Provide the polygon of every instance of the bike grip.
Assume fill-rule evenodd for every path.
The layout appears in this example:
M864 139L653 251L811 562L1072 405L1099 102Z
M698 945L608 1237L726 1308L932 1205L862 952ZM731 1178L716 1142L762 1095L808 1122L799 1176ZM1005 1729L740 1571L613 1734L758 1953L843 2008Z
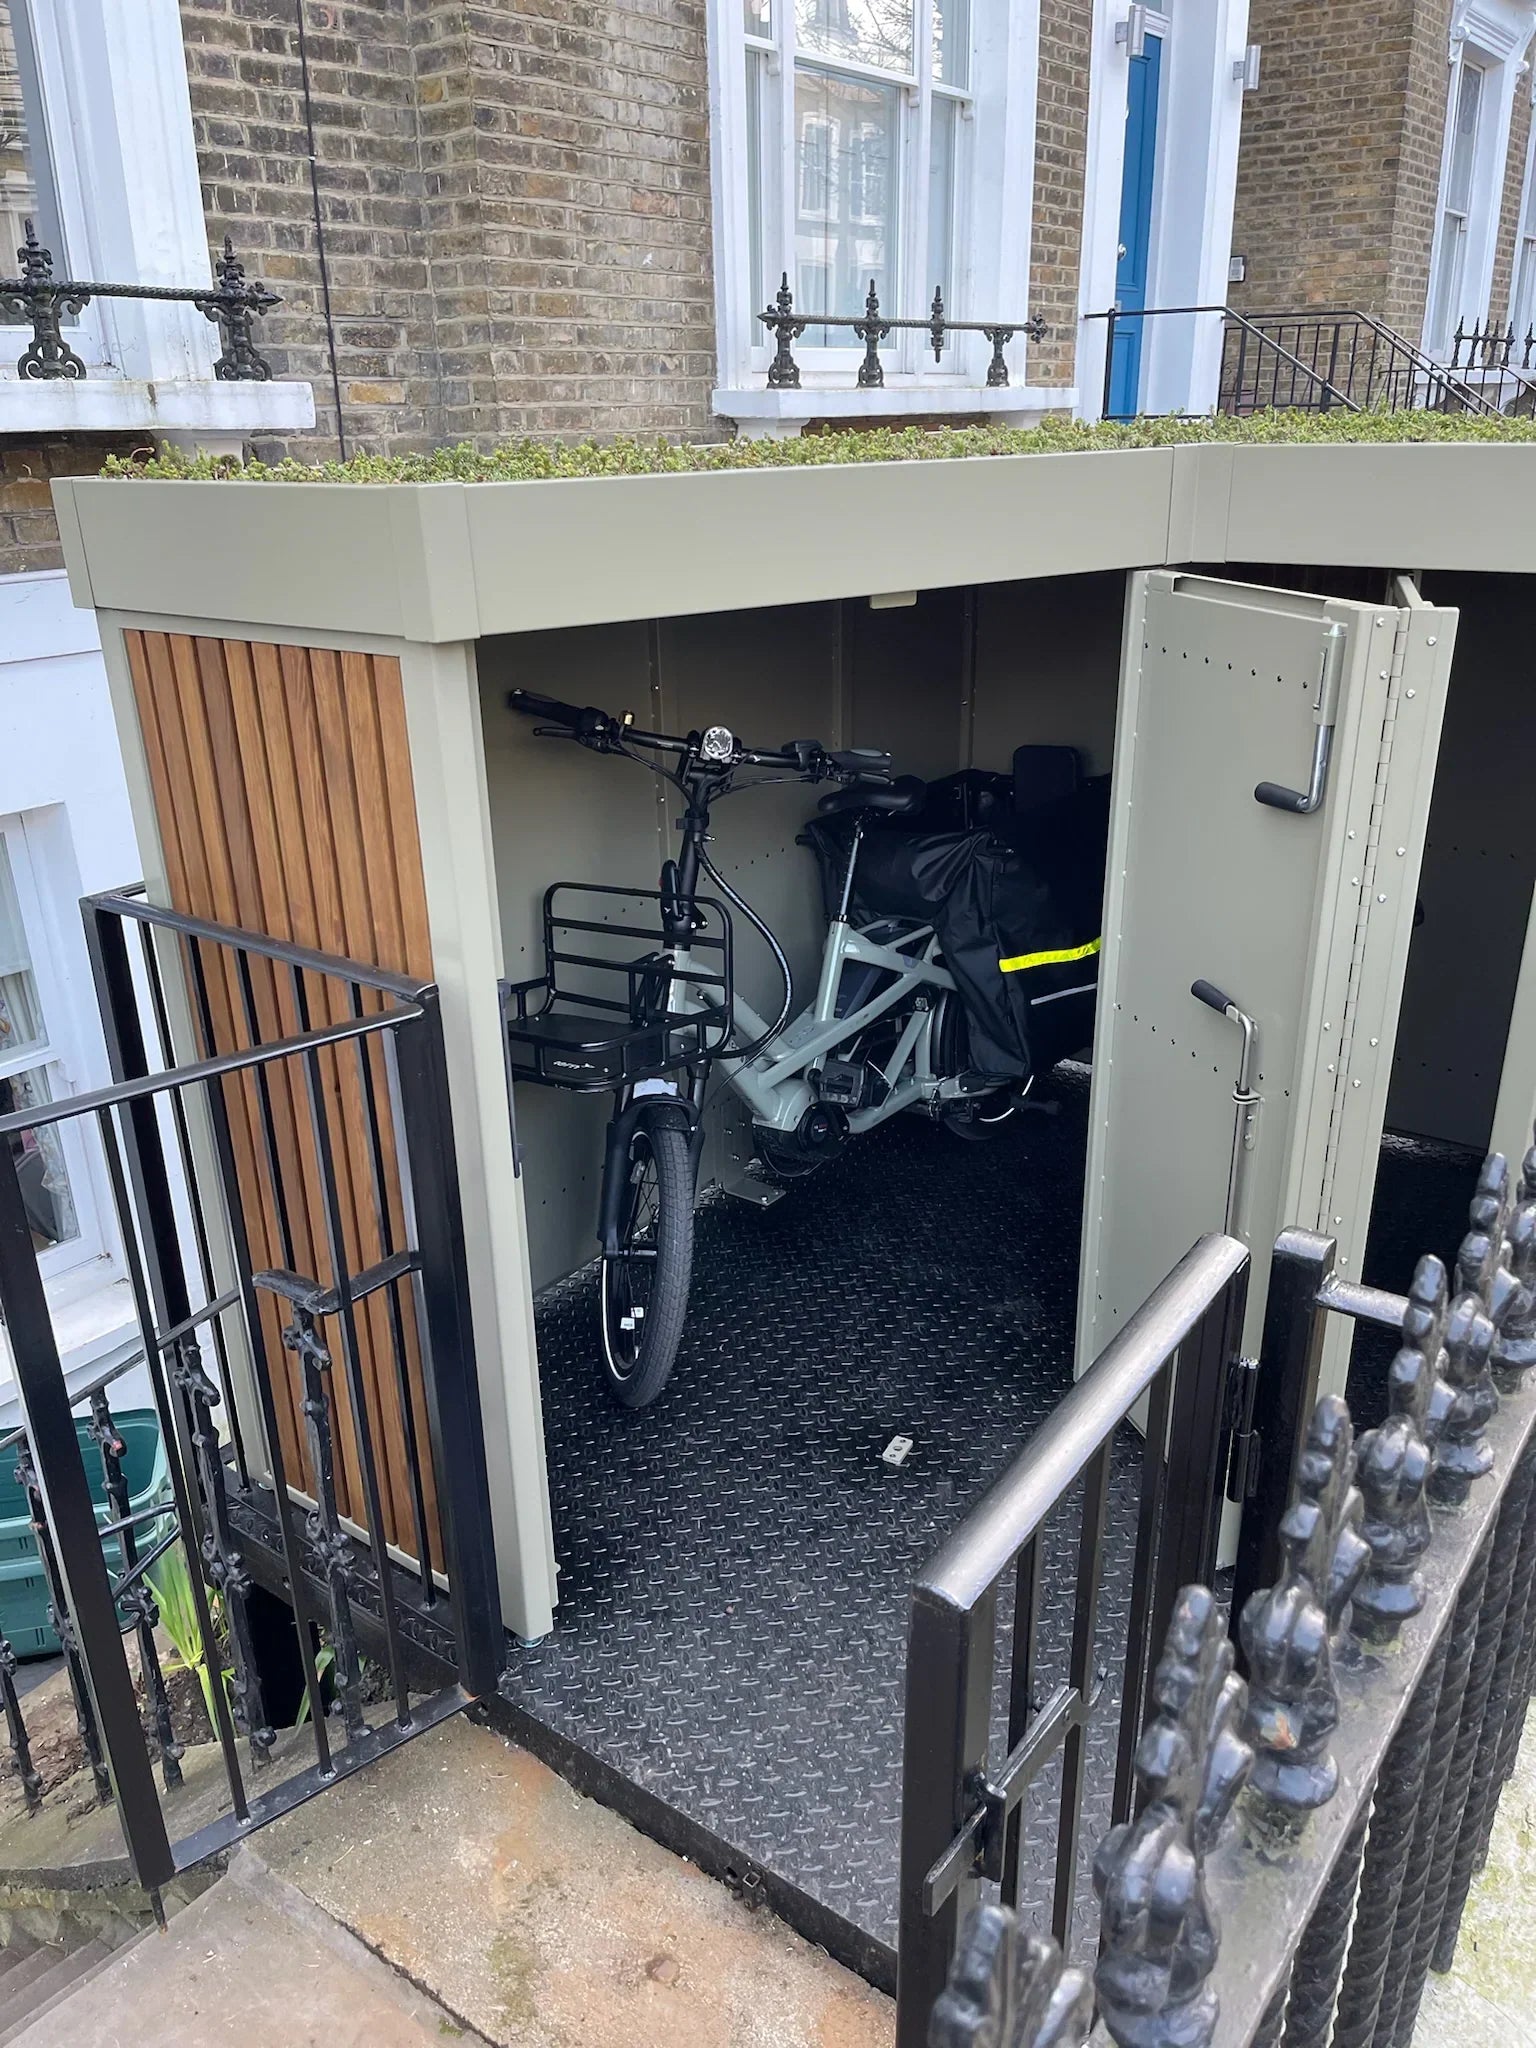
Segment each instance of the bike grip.
M1235 1007L1229 997L1216 985L1210 981L1202 978L1195 981L1191 987L1191 993L1201 1003L1224 1015L1229 1008Z
M577 729L589 715L581 708L519 688L508 691L507 702L509 708L526 716L550 720Z

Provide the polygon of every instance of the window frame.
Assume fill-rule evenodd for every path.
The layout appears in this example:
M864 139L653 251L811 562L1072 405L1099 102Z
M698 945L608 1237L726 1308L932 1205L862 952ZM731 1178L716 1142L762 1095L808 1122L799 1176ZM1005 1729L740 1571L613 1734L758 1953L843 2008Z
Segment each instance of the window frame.
M931 109L938 98L961 103L953 201L948 308L957 317L1027 317L1038 43L1038 0L972 0L970 80L963 88L930 77L934 0L914 0L914 67L904 74L818 54L799 57L804 69L895 88L901 96L897 174L901 183L896 302L884 308L900 317L921 317L927 310L931 284L917 305L905 281L927 267ZM749 202L755 181L764 196L761 257L762 285L793 269L793 228L798 168L792 142L796 51L792 0L774 0L773 36L748 32L742 0L708 0L719 410L732 415L731 396L761 391L774 350L757 316L764 291L753 280L755 240ZM865 393L869 410L911 408L910 391L924 389L963 410L998 410L1000 393L982 405L989 350L980 336L955 336L937 367L919 332L893 334L882 353L890 393ZM847 389L864 352L856 341L824 346L811 327L795 346L806 393ZM756 62L775 116L766 120L757 179L749 169L748 62ZM1023 389L1024 342L1010 345L1011 404ZM807 394L799 415L817 410ZM778 394L795 406L802 394Z
M56 275L105 282L185 287L213 281L177 0L137 0L130 11L117 0L8 0L31 43L63 246L53 251ZM150 381L212 381L218 341L210 324L188 306L96 299L69 324L68 339L92 378L122 377ZM29 327L0 323L0 356L17 356L32 338Z
M1533 119L1527 145L1510 278L1509 324L1516 329L1516 348L1524 349L1528 334L1536 330L1536 119ZM1536 71L1531 75L1531 104L1536 109Z
M0 816L0 837L8 856L33 978L44 1022L43 1042L0 1056L0 1080L38 1069L46 1071L52 1102L62 1102L78 1090L83 1069L82 1047L69 980L54 940L58 911L44 847L29 828L25 812ZM94 1264L103 1283L115 1275L117 1260L108 1250L99 1151L73 1118L56 1124L76 1214L77 1236L38 1254L39 1270L47 1284Z

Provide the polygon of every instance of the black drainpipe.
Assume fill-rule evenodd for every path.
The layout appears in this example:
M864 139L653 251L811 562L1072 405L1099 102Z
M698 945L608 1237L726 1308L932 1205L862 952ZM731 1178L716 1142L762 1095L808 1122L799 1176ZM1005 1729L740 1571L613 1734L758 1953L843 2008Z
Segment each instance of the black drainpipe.
M323 217L318 183L315 132L303 0L294 0L308 148L308 165L322 302L336 420L336 435L340 459L345 462L347 455L335 328L333 319Z

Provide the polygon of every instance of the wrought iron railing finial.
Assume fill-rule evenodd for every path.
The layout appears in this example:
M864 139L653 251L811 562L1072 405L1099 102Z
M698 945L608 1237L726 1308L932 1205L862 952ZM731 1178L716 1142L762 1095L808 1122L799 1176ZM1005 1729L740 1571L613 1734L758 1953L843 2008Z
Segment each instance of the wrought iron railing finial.
M1102 2017L1113 2039L1129 2048L1203 2048L1214 2039L1220 2007L1208 1981L1217 1959L1220 1933L1204 1888L1204 1863L1254 1763L1253 1753L1242 1733L1248 1689L1234 1671L1234 1652L1221 1611L1208 1588L1192 1585L1179 1593L1151 1690L1156 1710L1136 1750L1135 1771L1146 1799L1137 1818L1110 1831L1096 1854L1093 1877L1101 1903L1101 1950L1094 1978Z
M21 274L13 278L0 278L0 316L31 327L32 339L17 362L17 375L26 381L81 380L87 378L87 365L63 338L62 319L77 317L93 300L106 298L190 304L217 326L222 347L213 372L220 381L269 381L273 370L255 346L253 321L281 302L279 296L247 276L227 234L215 270L217 285L184 288L92 282L55 278L53 252L39 242L33 221L27 220L24 240L16 252Z

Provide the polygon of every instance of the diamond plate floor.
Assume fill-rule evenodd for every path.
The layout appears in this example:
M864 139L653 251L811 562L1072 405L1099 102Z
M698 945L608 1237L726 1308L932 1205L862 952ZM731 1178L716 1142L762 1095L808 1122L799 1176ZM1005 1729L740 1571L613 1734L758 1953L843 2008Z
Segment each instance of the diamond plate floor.
M1052 1085L1061 1113L1018 1115L990 1142L972 1145L910 1118L895 1120L764 1212L719 1199L701 1210L690 1319L673 1381L658 1406L635 1417L615 1409L597 1381L594 1275L578 1274L540 1299L538 1325L561 1603L554 1635L514 1657L508 1690L514 1704L883 1945L895 1941L904 1615L913 1573L1069 1387L1087 1104L1085 1077L1065 1072ZM1106 1822L1115 1728L1116 1648L1125 1638L1136 1493L1135 1451L1129 1441L1118 1455L1101 1622L1109 1682L1099 1711L1083 1863ZM1042 1624L1043 1689L1065 1669L1076 1518L1070 1504L1056 1519L1046 1578L1057 1594ZM1049 1891L1050 1824L1037 1810L1024 1861L1040 1899ZM898 1432L916 1440L909 1462L893 1471L879 1454Z
M913 1573L1068 1388L1087 1107L1085 1073L1063 1068L1050 1085L1060 1114L1018 1116L987 1144L966 1144L911 1118L895 1120L764 1213L720 1199L701 1210L690 1319L674 1380L659 1405L638 1417L615 1409L597 1380L594 1273L573 1275L539 1300L538 1325L561 1603L553 1636L514 1655L507 1690L515 1708L834 1915L854 1939L832 1943L859 1967L895 1941L904 1611ZM1426 1242L1453 1248L1472 1181L1464 1153L1388 1139L1366 1277L1401 1289ZM1089 1855L1107 1822L1137 1494L1135 1442L1117 1444L1099 1640L1105 1687L1094 1722L1079 1878L1079 1950L1094 1937ZM1050 1535L1041 1636L1041 1694L1064 1675L1075 1559L1076 1506L1066 1503ZM1054 1850L1055 1766L1036 1787L1025 1821L1025 1899L1044 1922ZM1362 1332L1351 1385L1366 1426L1389 1351ZM917 1446L900 1471L882 1464L880 1450L899 1432Z

